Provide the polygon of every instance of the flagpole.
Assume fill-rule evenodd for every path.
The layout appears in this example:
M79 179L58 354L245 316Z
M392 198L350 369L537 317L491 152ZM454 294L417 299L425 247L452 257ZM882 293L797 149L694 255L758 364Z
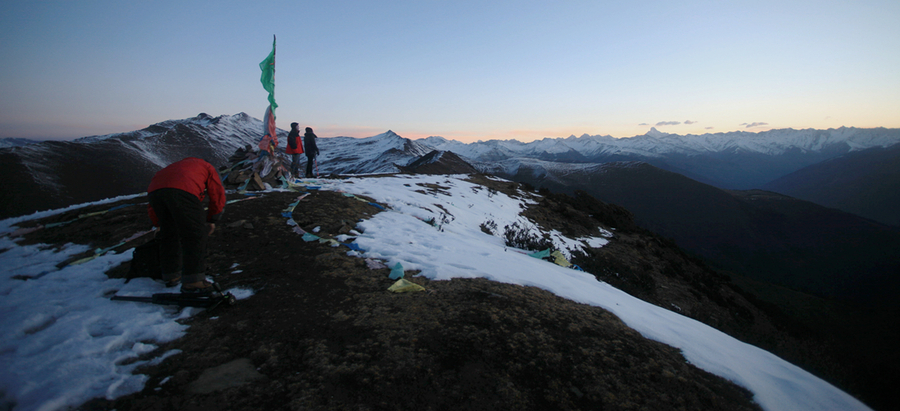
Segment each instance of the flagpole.
M273 53L272 68L272 76L273 82L274 84L275 74L275 65L276 45L276 35L273 34L273 50L272 55ZM274 98L274 86L273 88L272 94Z
M273 46L272 53L273 57L272 62L272 78L273 84L272 95L274 100L275 92L274 86L276 67L276 45L277 43L275 34L273 34ZM277 131L277 127L275 123L275 108L270 105L271 109L272 119L270 127L270 131L272 134L272 138L275 142L275 146L277 146L277 134L275 134ZM274 154L276 147L272 146L272 154Z

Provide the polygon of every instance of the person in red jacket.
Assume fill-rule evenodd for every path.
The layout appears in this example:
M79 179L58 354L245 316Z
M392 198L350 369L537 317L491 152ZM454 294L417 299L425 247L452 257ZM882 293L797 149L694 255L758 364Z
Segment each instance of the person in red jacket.
M291 124L291 130L288 136L288 145L286 149L286 153L291 155L292 162L291 163L291 176L294 178L298 177L300 162L300 154L304 154L304 149L300 137L299 124L295 122Z
M215 230L215 224L223 213L226 200L224 187L217 171L210 163L198 158L189 157L169 165L155 174L147 190L149 202L148 211L154 225L159 227L156 237L160 243L160 260L163 278L170 287L182 282L181 292L188 293L208 294L212 292L214 286L205 279L205 259L207 238ZM209 197L208 212L204 213L203 200L205 191Z

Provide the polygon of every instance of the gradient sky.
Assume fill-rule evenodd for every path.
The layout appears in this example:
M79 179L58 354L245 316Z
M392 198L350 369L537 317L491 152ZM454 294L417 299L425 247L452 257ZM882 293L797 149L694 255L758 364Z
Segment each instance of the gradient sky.
M652 127L669 133L686 134L779 128L900 127L900 0L811 1L565 1L221 1L2 1L0 16L0 137L63 139L136 130L164 120L189 118L203 112L214 116L244 112L261 119L267 104L258 65L271 50L272 36L277 35L276 78L277 126L286 130L293 121L313 127L320 136L370 137L390 129L409 139L436 135L463 141L516 138L523 141L585 134L627 137L646 133Z

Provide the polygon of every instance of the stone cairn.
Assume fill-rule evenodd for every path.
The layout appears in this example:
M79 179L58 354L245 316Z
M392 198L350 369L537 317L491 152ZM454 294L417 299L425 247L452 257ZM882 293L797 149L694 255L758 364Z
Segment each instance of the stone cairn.
M249 144L237 150L228 160L228 165L219 169L223 184L227 189L233 189L237 191L257 191L280 187L287 188L292 177L289 168L290 161L279 153L272 154L268 151L256 149Z

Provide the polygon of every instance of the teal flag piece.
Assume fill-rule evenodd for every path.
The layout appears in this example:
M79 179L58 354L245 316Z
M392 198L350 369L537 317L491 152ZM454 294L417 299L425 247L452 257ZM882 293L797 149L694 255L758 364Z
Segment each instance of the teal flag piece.
M394 279L395 280L403 277L404 275L404 270L401 264L399 262L395 264L395 265L391 270L391 272L389 276L390 279Z
M535 258L542 259L549 257L550 257L551 253L551 249L548 248L548 249L541 251L529 254L528 255Z

